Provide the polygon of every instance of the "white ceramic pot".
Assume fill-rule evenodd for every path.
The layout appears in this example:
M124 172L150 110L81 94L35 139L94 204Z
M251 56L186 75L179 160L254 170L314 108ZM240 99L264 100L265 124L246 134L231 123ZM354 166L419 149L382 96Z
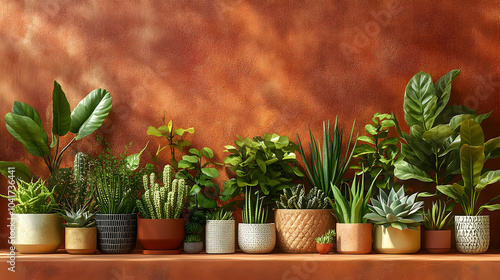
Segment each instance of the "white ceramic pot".
M485 253L488 249L490 241L490 235L489 216L455 216L455 231L456 247L458 251L462 253L473 254Z
M17 251L21 253L54 253L59 249L63 241L63 234L62 217L58 214L11 214L11 223L15 228L15 235L13 244Z
M241 250L245 253L259 253L257 254L267 253L271 252L274 248L276 243L276 231L274 223L254 224L239 223L238 228L238 243Z
M386 228L382 225L374 225L374 237L373 244L374 250L380 253L395 254L404 254L415 253L419 251L420 247L420 226L415 230L406 229L402 230L397 229L391 226Z
M235 252L235 220L206 220L206 240L205 244L206 248L206 253L213 254L227 254Z

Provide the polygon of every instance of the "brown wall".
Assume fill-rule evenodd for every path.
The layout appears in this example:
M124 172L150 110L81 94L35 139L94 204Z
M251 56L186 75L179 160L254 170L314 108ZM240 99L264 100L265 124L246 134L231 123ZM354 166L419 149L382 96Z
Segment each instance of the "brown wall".
M242 0L190 1L71 1L65 0L31 1L3 0L0 7L0 116L9 112L15 99L29 103L40 112L47 132L51 124L51 93L54 78L63 86L72 108L91 90L100 87L110 90L113 97L113 109L105 125L98 133L106 136L119 152L130 140L134 142L133 153L150 140L148 152L155 153L159 140L145 134L149 125L159 126L164 112L180 127L195 127L196 133L191 139L195 147L210 146L221 162L224 156L223 146L232 143L237 134L248 137L273 132L294 137L297 132L306 138L309 125L319 133L322 121L338 116L342 126L346 128L356 119L359 133L375 112L394 112L401 120L404 90L409 78L422 69L437 78L455 68L462 68L462 74L454 83L450 105L463 104L483 112L495 110L490 118L484 122L487 138L500 135L500 96L500 1L360 1L246 1ZM8 134L2 121L0 128L0 160L18 160L26 163L39 175L47 175L41 160L26 153L21 144ZM4 199L0 203L0 245L6 245L7 206ZM92 136L75 143L72 147L89 153L98 149ZM486 195L499 194L498 185L490 188ZM500 224L499 212L492 215L492 224ZM5 194L7 183L2 177L0 189ZM500 235L500 228L494 227L492 237ZM73 158L67 154L64 164L68 166ZM493 247L500 247L498 239L492 238Z

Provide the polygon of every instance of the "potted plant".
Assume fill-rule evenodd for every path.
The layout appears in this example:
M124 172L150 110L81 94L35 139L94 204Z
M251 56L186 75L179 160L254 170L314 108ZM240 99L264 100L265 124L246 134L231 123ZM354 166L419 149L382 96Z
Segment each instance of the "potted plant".
M500 209L500 204L490 204L500 197L496 196L488 202L482 205L478 205L478 201L480 193L486 186L494 183L500 181L500 170L490 171L483 172L484 162L491 157L496 157L494 152L500 140L500 136L485 142L483 130L480 125L471 119L467 119L461 122L460 129L460 134L461 138L460 145L460 165L463 184L455 183L452 185L441 185L437 187L440 192L453 199L456 203L460 205L464 214L463 216L455 216L455 234L457 250L462 253L482 253L486 252L489 246L490 233L489 224L489 216L485 215L481 215L482 210L486 209L491 211Z
M423 214L424 220L423 225L426 230L424 232L424 246L426 250L430 253L446 253L450 250L451 246L451 231L448 227L451 221L451 212L446 211L446 202L439 200L437 202L433 202L432 209L424 210Z
M227 254L235 252L235 222L232 213L221 208L207 214L206 219L206 253L213 254Z
M61 245L63 240L62 220L60 215L54 212L58 206L55 202L53 192L49 191L43 180L39 179L37 181L26 182L19 179L17 183L17 189L11 191L15 197L0 196L5 198L12 199L17 203L11 216L11 225L15 230L14 246L19 253L53 253L57 251Z
M372 249L372 234L373 228L372 224L368 222L365 216L369 211L368 204L371 196L372 190L378 176L374 177L369 188L365 194L365 182L363 173L362 179L358 181L357 176L355 176L351 186L346 191L346 198L337 186L332 185L332 191L334 198L333 210L337 219L336 229L337 237L337 250L339 253L354 254L363 254L370 253ZM382 171L381 169L378 173L379 175Z
M276 234L275 223L267 223L268 209L264 209L264 197L260 197L259 191L255 191L255 198L253 198L251 188L247 187L245 191L245 200L244 207L242 211L242 219L243 223L238 223L238 243L241 250L245 253L269 253L274 249L276 242Z
M63 217L66 222L64 225L65 227L65 250L70 254L94 254L97 249L97 229L95 225L95 214L90 210L91 206L91 201L82 206L66 205L64 212Z
M379 189L379 197L370 199L372 204L368 206L371 212L363 216L375 224L374 229L374 242L373 246L375 250L380 253L398 254L415 253L420 250L420 225L423 221L421 210L423 206L423 201L416 202L417 192L407 197L402 186L397 192L392 188L388 195L381 189Z
M316 248L319 254L327 254L332 250L334 238L336 234L335 230L330 230L323 235L319 237L315 238L316 244Z
M335 226L335 222L330 200L323 191L315 187L307 194L303 185L299 184L289 189L284 189L279 200L276 204L275 214L275 218L278 246L282 252L291 253L313 253L316 251L315 242L315 237L322 235Z
M145 191L140 199L136 201L140 214L138 222L138 240L145 249L143 254L176 254L180 253L179 248L183 241L185 236L185 220L180 218L181 212L186 203L188 195L188 189L185 183L184 179L173 179L174 176L171 165L165 165L163 172L163 186L160 186L156 181L155 173L151 173L148 180L148 176L144 174L143 181Z
M202 235L203 229L206 223L206 214L204 208L195 208L190 211L188 215L188 222L186 225L186 233L187 235L184 241L184 251L187 253L191 253L193 254L201 252L203 248Z

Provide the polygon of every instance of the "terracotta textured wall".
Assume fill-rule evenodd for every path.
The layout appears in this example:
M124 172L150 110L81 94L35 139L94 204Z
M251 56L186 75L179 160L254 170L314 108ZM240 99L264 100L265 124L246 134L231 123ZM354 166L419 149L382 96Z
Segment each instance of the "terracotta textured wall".
M393 112L402 120L403 95L407 81L421 69L436 78L455 68L463 69L461 76L454 81L450 105L463 104L483 112L494 111L491 117L484 122L487 138L499 135L500 115L500 2L496 1L314 1L246 1L242 0L190 1L79 1L60 0L34 1L3 0L0 5L0 115L8 114L15 99L29 103L40 112L47 132L51 124L51 93L54 79L60 83L67 95L72 108L92 89L101 87L110 91L113 98L113 109L105 124L97 133L106 136L116 150L121 152L125 144L133 141L133 153L150 141L148 152L155 153L159 140L145 134L149 125L159 126L164 112L179 127L195 127L196 132L191 138L194 147L210 146L216 152L218 161L224 160L223 146L232 143L237 134L248 137L273 132L294 137L297 132L306 138L309 125L319 133L322 121L339 116L340 124L346 128L356 119L356 132L363 132L363 127L375 112ZM37 175L46 175L42 161L26 153L21 145L7 131L2 120L0 127L0 160L17 160L27 163ZM4 199L0 201L0 245L6 246L7 207ZM79 141L72 148L93 153L98 149L92 136ZM492 233L492 246L498 248L500 229L496 226ZM500 224L499 212L492 215L492 224ZM498 185L487 191L487 195L499 194ZM0 189L5 194L7 183L2 177ZM72 157L67 153L64 165L71 165Z

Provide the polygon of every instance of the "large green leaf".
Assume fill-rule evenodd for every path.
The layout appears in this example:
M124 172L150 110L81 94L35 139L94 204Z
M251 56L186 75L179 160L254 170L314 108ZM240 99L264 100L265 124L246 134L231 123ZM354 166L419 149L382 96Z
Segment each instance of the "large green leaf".
M449 124L452 118L457 115L466 114L473 115L477 115L476 111L467 107L459 105L456 105L452 106L446 106L443 110L437 117L435 121L434 125L441 124Z
M71 124L70 131L77 134L76 141L92 133L100 127L112 108L112 98L108 91L101 89L96 89L89 93L76 107L71 114Z
M202 192L199 192L197 195L197 200L201 207L208 209L213 209L217 207L217 204L215 200L211 198L206 197Z
M461 171L465 186L468 189L476 186L479 182L484 163L484 146L469 146L468 144L464 144L460 150L461 166Z
M40 128L36 122L29 117L15 114L9 113L5 115L5 120L7 129L16 139L22 143L28 152L35 156L43 157L45 155L49 155L50 151L46 140L44 136L46 136L45 132Z
M202 173L211 178L215 178L218 177L218 171L214 168L201 168Z
M53 104L53 116L52 131L53 135L57 135L62 136L66 135L69 131L71 126L71 112L69 103L60 85L54 80L54 86L52 98Z
M12 113L19 115L28 117L34 121L40 128L42 130L43 140L48 143L49 142L49 138L47 134L43 128L42 121L39 114L38 113L34 108L27 104L22 102L16 101L14 101L14 105L12 107Z
M19 162L0 161L0 173L4 175L5 177L10 178L14 175L15 179L20 180L22 180L26 182L30 182L32 177L32 175L28 167L24 164L20 162ZM9 168L13 168L14 169L9 169ZM8 172L11 171L12 173Z
M428 130L423 134L423 138L428 141L431 141L435 143L441 144L445 142L445 140L453 134L453 130L447 125L440 124Z
M495 170L497 171L489 171L482 174L478 184L475 189L479 192L480 191L484 189L487 185L495 183L499 181L500 181L500 170Z
M496 137L498 138L494 138L487 141L484 146L485 148L485 154L486 158L495 158L495 156L500 150L500 137Z
M414 179L418 180L422 182L433 182L433 180L429 175L428 173L418 167L412 165L407 162L403 161L400 161L395 164L395 168L394 175L398 178L402 180Z
M140 162L140 157L147 147L149 142L148 142L144 148L138 153L137 154L129 155L126 159L127 168L131 171L132 171L136 170L139 166Z
M482 129L481 126L471 119L465 119L467 120L462 121L460 129L461 143L461 145L467 144L471 146L483 146L484 144L484 134Z
M436 97L438 98L437 105L436 114L437 114L441 113L446 106L449 100L451 91L451 84L454 79L460 75L460 69L454 69L449 72L440 78L434 85Z
M405 119L408 126L418 125L427 130L431 128L437 115L436 113L437 107L437 98L435 94L433 83L430 75L421 71L412 77L406 88L404 100L404 105Z
M456 183L452 184L454 185L439 185L437 186L437 190L449 197L455 200L458 204L462 204L464 201L463 202L464 191L464 187Z

